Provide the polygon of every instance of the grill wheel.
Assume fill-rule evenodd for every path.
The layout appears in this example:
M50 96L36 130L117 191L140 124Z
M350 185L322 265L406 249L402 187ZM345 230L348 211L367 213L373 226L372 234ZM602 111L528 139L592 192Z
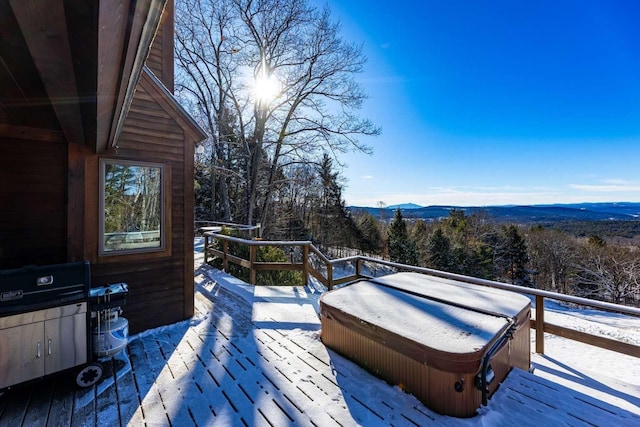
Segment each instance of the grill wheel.
M80 370L78 372L76 376L76 384L80 387L84 388L92 386L98 382L102 378L103 372L103 367L99 362L95 362L86 365Z

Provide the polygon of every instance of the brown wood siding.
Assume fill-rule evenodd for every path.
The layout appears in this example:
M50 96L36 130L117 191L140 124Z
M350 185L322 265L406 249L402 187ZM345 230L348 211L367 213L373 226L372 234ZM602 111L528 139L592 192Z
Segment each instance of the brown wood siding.
M174 38L174 23L173 0L168 0L163 14L161 24L155 36L146 61L147 66L163 83L168 90L173 94L174 84Z
M146 65L151 69L156 76L162 80L162 45L163 39L162 35L163 31L163 25L158 30L156 34L148 56L146 61Z
M129 285L130 295L124 308L124 316L129 320L132 333L182 320L193 314L184 309L193 303L184 301L190 296L185 293L185 286L192 288L193 284L184 282L193 279L193 273L186 278L185 253L193 249L185 247L185 235L188 229L185 225L185 146L185 134L180 126L140 84L137 91L114 153L105 153L104 158L117 158L162 163L168 168L170 183L170 218L166 218L165 227L171 234L170 243L171 247L169 256L162 256L152 253L144 255L139 254L134 258L128 255L120 255L98 258L96 264L92 265L92 284L99 285L110 283L125 282ZM192 262L190 268L194 272Z
M92 265L92 285L98 285L113 283L126 282L129 286L129 296L124 307L124 316L129 320L131 333L135 333L146 329L177 322L186 318L183 312L183 278L181 269L184 263L180 260L156 259L125 263Z
M66 261L67 253L66 231L67 193L67 143L19 140L0 137L0 170L2 174L0 178L0 269L17 268L26 265L60 263Z
M185 208L183 211L185 216L184 221L185 226L184 235L184 242L194 242L194 223L195 219L194 192L194 144L190 141L185 144L185 153L184 162L185 168L183 177L185 181L184 186L184 200ZM189 248L185 248L185 262L183 274L185 278L184 297L184 307L185 315L190 317L195 314L194 299L194 252L190 246Z

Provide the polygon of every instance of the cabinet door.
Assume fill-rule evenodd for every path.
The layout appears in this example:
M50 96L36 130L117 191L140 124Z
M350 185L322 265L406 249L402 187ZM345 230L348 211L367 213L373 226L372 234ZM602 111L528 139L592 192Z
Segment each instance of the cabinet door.
M40 377L44 375L44 365L45 345L43 338L43 330L44 326L43 322L37 322L0 330L0 388L2 388Z
M80 365L87 362L87 347L86 314L82 313L48 320L45 323L45 339L44 343L45 367L45 374L49 374Z

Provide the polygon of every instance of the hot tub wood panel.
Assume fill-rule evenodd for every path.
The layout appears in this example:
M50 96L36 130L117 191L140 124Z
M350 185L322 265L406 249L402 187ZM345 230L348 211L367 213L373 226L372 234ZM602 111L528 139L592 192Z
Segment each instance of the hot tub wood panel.
M424 355L418 361L426 363L427 356L432 364L442 370L457 369L447 365L458 362L467 365L466 369L470 372L476 371L484 353L494 340L509 328L510 324L507 319L482 313L407 293L397 289L385 287L374 283L363 281L339 290L324 294L321 299L322 307L336 317L356 328L361 328L363 332L393 343L398 346L407 346L406 351Z
M387 325L383 322L376 324L323 303L321 313L322 318L330 319L352 331L363 336L374 342L391 348L421 363L429 365L445 371L465 372L472 373L476 372L480 369L481 359L487 347L486 343L483 347L467 352L457 353L448 352L428 345L428 342L418 342L386 329Z
M397 385L412 394L428 407L439 413L459 417L469 417L474 416L482 400L481 392L474 387L476 373L446 372L427 365L355 331L333 319L322 317L322 339L325 345L358 364L368 371L392 385ZM489 387L489 396L494 393L509 371L509 346L507 345L490 360L497 379ZM463 391L457 393L455 386L457 382L463 383Z

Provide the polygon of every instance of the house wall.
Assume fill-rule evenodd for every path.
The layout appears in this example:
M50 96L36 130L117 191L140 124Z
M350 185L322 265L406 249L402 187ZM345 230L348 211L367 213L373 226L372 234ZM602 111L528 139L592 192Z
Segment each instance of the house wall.
M170 96L173 86L173 0L168 0L163 24L158 33L147 63L154 68L153 76L145 70L139 80L117 144L101 154L95 154L95 126L85 128L87 144L78 144L68 140L60 128L54 128L46 119L22 125L10 124L0 108L0 269L18 268L27 265L41 265L86 260L91 262L92 286L123 282L129 285L130 294L124 309L132 333L186 319L194 314L193 255L193 144L205 137ZM165 231L167 235L167 247L164 251L122 255L99 256L99 239L100 191L99 164L100 158L135 160L163 164L166 176Z
M33 264L48 264L65 262L67 257L66 225L67 181L67 143L61 138L49 136L40 140L31 135L25 139L0 136L0 269L11 269Z
M92 261L92 284L99 285L108 283L127 282L130 293L123 313L130 323L130 329L132 333L182 320L193 315L193 155L193 145L197 137L185 131L185 121L178 122L183 112L175 111L175 107L155 82L143 73L139 82L120 137L115 148L100 156L90 156L85 163L87 208L85 214L85 238L84 251ZM169 248L169 252L134 255L98 257L97 215L91 214L98 211L98 193L94 190L99 188L98 166L100 157L115 159L137 160L164 164L169 182L167 210L169 214L165 220ZM145 64L172 94L174 81L174 11L173 0L167 0L161 23L153 41Z
M151 70L162 82L172 94L174 91L174 23L173 0L168 0L161 21L161 25L156 34L150 49L149 56L147 57L146 64Z
M196 138L186 131L166 96L148 76L143 75L138 86L117 147L101 155L96 155L88 148L68 143L60 132L31 128L22 128L0 133L0 269L18 268L27 265L42 265L83 260L90 260L93 286L122 282L129 284L130 295L124 308L132 333L182 320L193 315L193 143ZM168 215L165 221L169 247L167 252L130 255L98 256L99 212L99 159L103 158L135 160L164 164L167 179Z
M165 226L169 237L170 253L149 253L133 255L120 255L98 256L98 236L95 231L99 228L97 215L87 215L85 219L92 261L92 282L93 286L111 283L126 282L129 286L130 297L127 302L124 315L129 320L131 333L182 320L192 315L193 297L193 214L192 192L187 189L186 180L193 180L193 174L189 175L189 162L193 162L193 151L183 129L147 89L153 83L143 77L144 82L139 83L116 149L99 156L88 158L86 175L98 175L99 158L135 160L164 164L169 182L168 191L169 203ZM86 197L90 204L87 212L98 212L98 193L91 181L99 181L97 176L88 180Z

